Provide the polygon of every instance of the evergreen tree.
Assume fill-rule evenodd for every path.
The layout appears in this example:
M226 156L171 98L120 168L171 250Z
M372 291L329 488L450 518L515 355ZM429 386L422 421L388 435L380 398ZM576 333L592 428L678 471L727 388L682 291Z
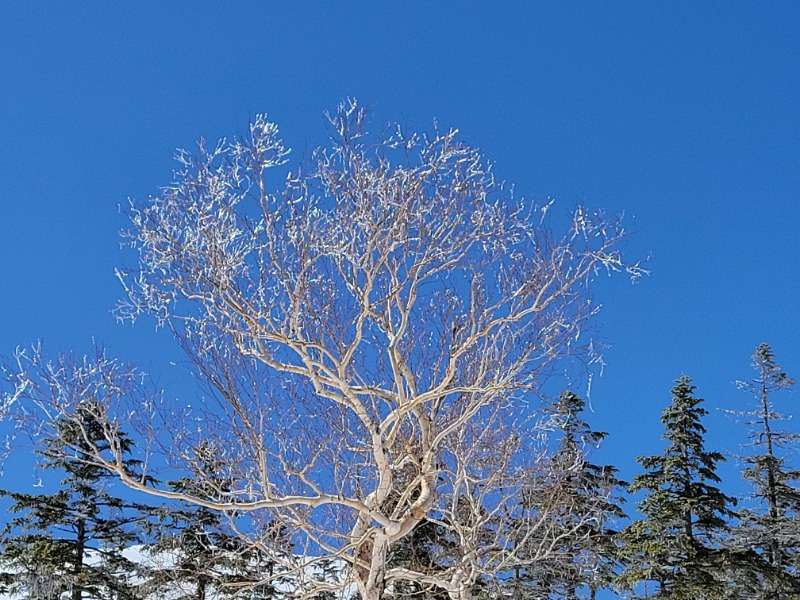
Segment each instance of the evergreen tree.
M735 530L733 545L739 552L753 551L766 562L757 578L761 583L760 589L751 597L775 600L800 596L800 490L796 484L800 479L800 471L791 468L782 450L797 443L798 434L776 429L776 423L786 418L774 409L773 394L793 387L795 382L779 366L769 345L761 343L751 359L756 375L752 380L738 382L738 387L754 395L756 406L752 411L735 413L751 427L751 446L755 448L755 454L744 457L743 479L752 486L752 499L756 502L740 512L739 526Z
M644 518L633 523L623 531L620 537L624 568L618 579L619 586L636 594L652 582L656 584L655 594L647 597L693 600L726 597L726 572L731 556L720 546L728 529L728 521L734 514L731 509L733 501L715 486L721 481L716 471L718 463L725 460L720 453L707 451L704 446L705 429L700 421L708 412L700 406L703 400L692 396L695 389L688 377L681 375L672 391L672 402L662 413L661 421L666 428L663 437L669 444L663 454L638 458L646 473L635 476L630 492L645 492L646 496L638 506Z
M611 584L614 572L614 554L613 531L609 527L615 520L624 517L619 490L627 484L617 479L615 467L592 464L589 459L589 451L599 446L608 434L592 430L583 418L585 402L574 393L567 391L560 395L554 407L554 420L563 433L547 476L550 481L538 492L525 501L535 510L545 504L551 522L547 535L557 541L558 551L555 557L538 563L523 572L516 574L516 581L522 583L522 589L516 589L517 595L532 598L545 598L556 597L571 600L582 598L594 598L598 590Z
M159 511L160 520L155 543L149 547L150 563L144 588L153 597L169 597L175 600L203 600L231 597L264 600L279 597L273 581L259 583L276 575L274 562L256 548L248 546L239 538L225 531L225 515L198 505L179 508L170 507ZM223 472L224 465L217 455L216 449L211 444L201 444L195 451L195 464L203 473L203 477L188 477L168 482L170 489L206 499L218 499L230 490L230 482ZM286 542L284 532L276 527L273 541L277 545Z
M389 561L390 567L405 567L421 573L433 573L443 570L442 560L446 564L450 559L454 544L443 527L425 518L414 530L411 534L392 546ZM400 581L395 584L392 593L393 598L400 600L446 600L448 596L444 591L419 583L410 581Z
M450 564L457 560L457 545L453 533L444 525L425 518L414 529L408 536L392 544L386 563L392 568L402 567L428 575L440 573ZM392 584L391 595L397 600L445 600L449 597L444 590L415 581L397 581ZM398 494L392 494L385 502L383 508L386 514L394 514L403 509L402 502L409 504L417 500L417 492L404 499ZM419 473L413 464L408 463L394 475L402 482L412 481Z
M88 401L77 408L79 418L72 420L63 419L57 422L57 435L41 440L41 447L35 451L42 459L41 468L65 471L59 491L53 494L33 494L0 490L1 495L11 499L10 512L15 515L2 531L3 540L0 555L3 591L31 600L80 600L88 594L93 598L124 600L137 598L135 587L129 581L136 567L122 555L122 549L136 542L137 536L132 526L139 518L142 507L112 496L107 489L112 477L108 472L86 460L87 446L84 435L102 452L108 449L104 432L95 417L95 407ZM118 439L123 453L129 453L132 443L128 437L120 433ZM137 463L131 459L125 466L134 473Z

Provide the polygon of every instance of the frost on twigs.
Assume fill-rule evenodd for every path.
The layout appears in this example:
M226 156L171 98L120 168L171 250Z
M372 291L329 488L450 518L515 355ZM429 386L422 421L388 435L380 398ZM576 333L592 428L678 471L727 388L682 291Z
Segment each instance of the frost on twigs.
M337 558L349 565L348 585L356 584L364 600L376 598L402 580L461 599L479 579L518 568L524 558L499 520L517 505L524 481L539 481L529 473L545 467L537 397L549 374L566 361L597 361L585 331L596 311L587 286L599 270L640 276L641 267L625 262L618 245L626 235L620 221L579 206L562 226L550 203L539 209L508 195L479 151L461 141L454 130L415 134L395 125L382 138L368 134L364 109L348 100L329 116L331 143L313 152L310 161L288 172L282 171L288 156L275 125L258 115L243 138L178 153L179 170L160 195L131 203L128 240L139 256L138 268L119 274L128 293L118 312L123 319L152 314L175 334L195 369L204 392L203 401L170 403L164 394L143 400L148 418L138 420L145 450L202 478L193 447L224 448L226 488L202 497L141 485L112 460L94 457L133 488L248 517L250 525L234 522L241 535L269 547L274 522L288 530L292 550L278 557L290 571L296 556ZM393 561L390 550L422 524L435 524L449 541L436 550L447 555L436 570L421 571ZM550 547L546 514L529 515L527 538L541 550L524 554L525 560L541 560ZM113 439L114 411L99 414ZM61 402L79 402L79 390L69 389ZM325 586L310 581L296 584L310 593ZM95 363L114 377L112 365L104 359Z

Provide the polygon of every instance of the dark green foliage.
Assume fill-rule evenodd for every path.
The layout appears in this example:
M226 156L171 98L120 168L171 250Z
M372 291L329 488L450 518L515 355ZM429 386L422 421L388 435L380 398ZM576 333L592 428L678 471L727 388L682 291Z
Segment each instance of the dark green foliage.
M625 484L616 477L616 469L610 466L599 466L589 461L588 452L599 445L608 434L592 430L583 418L585 402L572 392L566 392L560 395L553 411L553 419L562 432L560 443L544 478L526 500L526 509L540 512L549 520L541 535L528 540L528 544L540 545L545 535L552 541L555 550L542 561L534 561L530 567L515 573L514 583L516 595L531 598L593 598L598 590L611 584L614 571L614 531L609 528L618 519L624 517L619 492Z
M151 597L168 596L174 600L201 600L230 597L264 600L278 597L273 582L261 583L273 576L274 565L261 550L249 545L237 536L225 531L226 516L218 512L197 505L179 508L166 508L160 511L155 543L147 549L153 564L146 574L146 582L143 587ZM195 449L195 465L200 471L198 476L167 482L172 490L207 500L218 500L229 491L230 484L223 471L224 466L212 445L204 444ZM283 541L281 531L277 530L273 541L277 544Z
M716 472L717 464L725 459L720 453L707 451L704 446L705 429L700 421L708 412L700 406L702 400L693 396L695 388L688 377L681 375L672 391L672 403L663 411L661 420L665 427L663 438L669 443L663 454L638 458L645 472L634 478L630 491L647 494L638 507L644 518L633 523L623 531L620 537L624 568L617 581L621 587L637 592L654 583L656 591L649 597L694 600L726 597L726 570L731 558L721 545L727 532L729 519L735 515L730 508L734 502L715 485L721 481Z
M88 402L78 408L77 419L57 421L56 435L40 440L41 446L36 452L42 457L42 469L66 472L58 493L41 495L6 491L0 493L12 501L10 512L15 515L4 527L1 553L3 590L19 594L21 598L42 600L61 599L66 594L73 600L80 600L85 592L95 598L132 599L138 597L134 587L128 581L135 566L122 555L122 550L138 541L134 526L143 507L129 503L110 494L108 490L111 475L85 460L88 443L94 444L101 452L108 449L104 433L94 415L94 406ZM131 442L123 433L119 437L122 453L130 452ZM136 461L128 461L127 468L134 473L137 466Z
M453 544L443 527L426 519L421 522L410 534L392 545L389 560L390 568L401 566L416 572L429 574L442 570L443 566L440 561L446 562L452 558ZM446 600L447 594L442 590L410 581L399 581L394 584L393 597L398 599L409 600Z
M590 451L602 443L607 434L593 431L584 419L585 402L572 392L562 393L551 410L550 422L559 435L555 451L532 471L521 500L510 511L480 525L503 532L514 568L494 579L477 577L471 597L541 600L595 599L599 591L614 586L628 596L682 600L800 600L800 472L789 465L789 450L795 447L799 437L776 426L784 417L774 409L773 395L795 385L776 362L769 346L762 343L753 355L755 378L738 384L757 400L753 410L736 414L749 425L752 454L743 458L742 476L752 487L749 504L734 514L734 501L720 490L717 468L724 456L705 449L704 409L688 376L678 378L670 404L662 413L666 446L663 454L638 458L644 472L635 477L629 491L645 495L637 507L643 516L618 533L612 528L623 515L616 468L591 463ZM85 460L89 443L107 453L107 437L94 415L100 408L87 401L68 419L59 420L52 436L36 440L43 470L64 473L59 492L41 495L0 490L12 503L0 550L0 592L31 600L147 600L282 599L293 580L278 569L275 552L292 553L289 533L269 516L260 527L260 545L249 545L229 527L237 517L197 505L151 509L113 497L109 473ZM388 565L428 575L442 574L458 562L462 549L453 523L444 518L423 519L410 534L390 546ZM202 500L224 502L232 486L223 457L212 444L199 444L193 451L194 474L169 483L169 489ZM393 600L448 600L444 589L411 581L395 581L391 590ZM144 552L152 559L144 568L123 558L122 549L140 542L144 533L151 542ZM332 582L342 579L337 561L317 561L318 576ZM417 496L391 496L382 510L396 514ZM119 453L129 455L133 442L118 432ZM411 480L418 474L409 465L394 476ZM124 468L133 475L140 471L137 461L127 460ZM333 600L334 592L322 592L311 600Z
M451 531L444 525L424 518L409 534L391 545L387 559L389 568L405 568L418 573L429 574L440 573L456 560L458 550ZM447 600L447 594L439 588L411 581L399 580L392 583L392 597L398 600ZM419 490L415 490L401 505L402 497L398 494L391 494L382 507L386 514L396 514L417 500ZM417 471L412 464L407 464L394 475L401 482L400 489L417 476Z

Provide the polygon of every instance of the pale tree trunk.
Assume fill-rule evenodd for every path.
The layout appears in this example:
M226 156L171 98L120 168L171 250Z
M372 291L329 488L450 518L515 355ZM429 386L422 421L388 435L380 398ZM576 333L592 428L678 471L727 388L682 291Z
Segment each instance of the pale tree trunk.
M385 534L377 532L364 542L358 553L359 562L368 566L357 565L355 571L357 575L359 591L364 600L381 600L385 589L386 557L388 544Z

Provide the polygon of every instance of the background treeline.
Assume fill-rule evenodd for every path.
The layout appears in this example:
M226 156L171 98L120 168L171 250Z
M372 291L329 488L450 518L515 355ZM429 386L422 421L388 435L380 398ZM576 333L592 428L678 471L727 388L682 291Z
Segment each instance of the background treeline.
M629 484L619 480L615 466L594 464L592 454L607 435L593 430L584 417L584 400L570 391L558 396L545 418L553 446L514 509L485 520L484 528L507 529L516 565L501 577L479 580L472 595L476 598L564 599L622 597L630 598L786 600L800 598L800 474L789 461L799 434L781 428L785 418L776 406L788 399L778 394L795 384L780 367L768 345L762 344L754 351L752 377L738 385L753 396L751 410L731 414L742 426L741 476L750 491L739 499L726 491L717 468L727 457L706 444L703 421L708 412L689 377L681 374L662 413L664 449L660 455L638 457L640 471ZM271 523L270 546L248 544L238 530L235 509L228 513L199 506L149 506L116 496L113 476L86 457L103 451L107 438L88 405L82 422L65 421L57 436L38 439L36 449L43 472L51 476L42 489L59 488L56 493L1 492L10 504L0 546L0 590L9 597L42 600L169 598L175 600L230 598L292 598L292 573L281 571L271 557L276 552L294 552L291 532ZM449 566L460 540L447 523L429 518L393 547L387 559L391 567L406 567L422 574ZM214 446L196 448L203 477L184 477L167 483L172 490L211 497L230 486ZM356 596L355 588L342 585L346 565L334 560L314 562L308 569L340 592L320 592L317 597ZM386 590L387 598L447 598L445 593L411 581ZM122 455L131 455L134 441L120 434ZM145 472L132 458L125 470Z

